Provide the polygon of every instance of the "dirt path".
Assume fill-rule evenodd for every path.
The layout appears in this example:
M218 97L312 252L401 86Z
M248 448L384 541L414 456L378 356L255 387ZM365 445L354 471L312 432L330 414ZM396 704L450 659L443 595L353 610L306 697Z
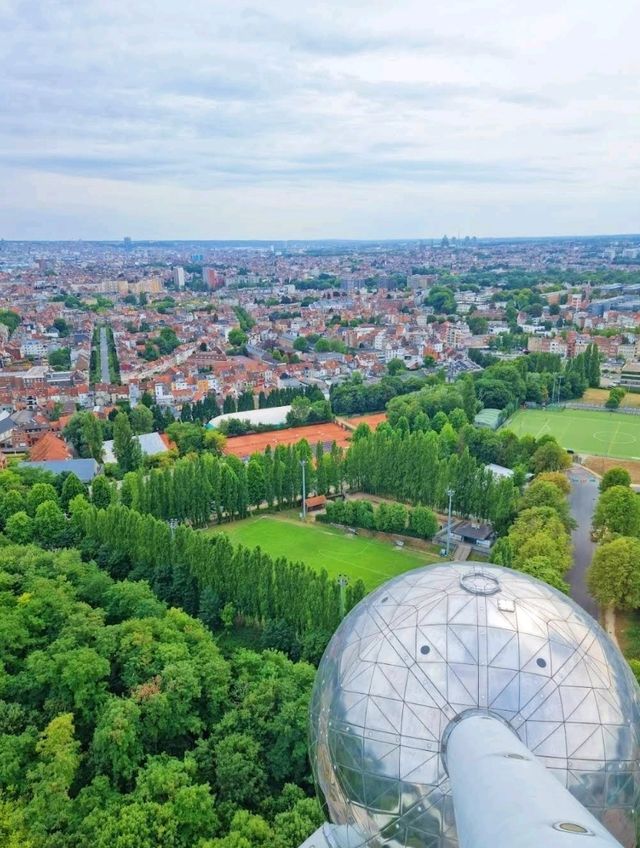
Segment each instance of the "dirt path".
M616 620L615 609L611 606L607 606L603 612L603 625L605 630L614 643L618 648L620 647L617 639L616 630Z

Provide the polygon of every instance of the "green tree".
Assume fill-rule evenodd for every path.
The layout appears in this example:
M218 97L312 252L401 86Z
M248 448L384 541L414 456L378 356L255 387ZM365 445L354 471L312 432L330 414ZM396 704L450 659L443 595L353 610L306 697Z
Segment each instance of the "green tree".
M71 329L69 325L66 320L60 317L55 319L53 323L53 326L58 332L61 337L67 337L70 335Z
M561 576L555 563L550 557L542 555L534 555L518 563L518 570L542 581L562 592L569 595L570 586Z
M489 327L488 320L481 316L474 316L467 318L467 323L472 334L473 335L483 335L487 333Z
M619 387L615 387L610 390L609 395L605 404L606 408L613 410L618 409L626 393L625 390Z
M98 509L106 509L112 501L112 488L107 478L103 475L98 475L93 479L91 486L91 501Z
M244 346L248 340L248 335L239 328L233 328L228 335L228 340L231 345L236 348L240 348Z
M184 455L193 452L198 452L202 450L204 445L205 430L200 424L194 423L176 422L167 427L166 432L170 439L177 445L180 455Z
M216 745L216 784L221 799L230 801L240 806L255 807L264 790L266 775L261 764L261 753L259 744L248 734L232 733Z
M67 511L70 501L77 495L86 495L87 491L86 487L74 473L70 473L65 479L61 490L60 501L63 508Z
M569 454L559 445L554 441L550 440L541 445L536 450L531 458L531 469L537 474L548 471L561 471L568 468L571 464L571 459Z
M10 334L14 332L16 328L20 325L21 321L20 315L13 311L4 309L0 311L0 322L9 328Z
M544 557L554 564L561 577L572 562L570 537L559 515L551 506L538 506L522 510L509 530L508 537L512 560L509 566L517 569L529 559Z
M601 494L594 513L593 524L594 528L600 532L628 536L640 536L640 499L629 487L617 485L609 488Z
M427 539L431 539L437 532L439 528L438 520L433 512L425 507L419 506L409 510L409 529L419 537Z
M37 507L33 521L33 529L36 540L44 547L56 547L60 545L67 525L67 521L65 515L58 505L52 501L46 501Z
M223 625L226 630L230 630L233 626L235 620L236 614L236 610L234 604L229 602L224 605L220 615Z
M152 411L144 405L139 404L129 412L129 417L132 429L135 434L142 434L152 432L154 428L154 420Z
M222 455L227 441L226 436L222 433L214 429L206 429L203 434L202 439L204 449L210 451L218 456Z
M71 367L71 352L69 347L62 347L53 351L48 354L48 364L56 371L68 371Z
M637 565L640 561L640 540L623 536L598 546L588 573L588 584L591 593L602 606L613 606L626 609L636 609L640 607L640 569Z
M601 480L599 490L602 493L614 486L622 486L631 487L631 478L629 473L626 469L619 467L612 467L606 471Z
M248 463L247 470L247 475L248 497L250 503L258 509L265 499L266 494L264 470L261 462L257 459L253 459Z
M407 369L403 360L398 358L392 358L387 364L387 370L390 375L394 376Z
M62 433L66 441L72 445L78 455L83 458L94 457L98 462L102 462L102 444L103 440L102 427L99 420L90 412L76 412L69 420Z
M24 511L18 511L10 516L6 522L4 534L13 542L17 544L27 544L33 541L34 533L33 519Z
M75 738L74 720L72 713L62 713L51 720L41 734L36 746L37 760L29 775L32 787L32 799L29 806L30 812L47 831L53 831L63 825L70 811L70 791L80 763L80 744Z
M58 502L58 495L54 487L48 483L35 483L28 492L26 498L26 507L29 515L34 516L39 505L47 501L52 501L57 504Z
M141 710L134 700L111 697L105 702L97 721L92 741L91 756L97 770L108 775L118 785L126 787L136 772L145 755L141 735Z
M569 495L571 489L571 485L565 473L554 471L540 473L535 479L535 482L545 482L553 484L564 496Z
M127 472L136 470L140 466L142 459L142 455L139 443L133 434L128 416L123 411L116 415L113 426L114 444L114 451L118 464L122 471Z
M25 499L21 492L13 489L3 492L0 496L0 520L4 526L10 516L17 512L25 511Z
M573 521L570 516L568 504L565 496L555 484L547 480L536 479L526 490L520 501L519 508L522 510L534 507L541 507L548 506L553 508L557 513L567 529L571 529L573 525Z

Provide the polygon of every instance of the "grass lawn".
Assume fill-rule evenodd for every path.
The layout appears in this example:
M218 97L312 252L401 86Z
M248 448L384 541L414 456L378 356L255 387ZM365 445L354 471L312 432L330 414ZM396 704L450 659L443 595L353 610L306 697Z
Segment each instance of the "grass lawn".
M604 406L605 403L609 396L609 389L590 388L585 391L583 396L577 401L591 404ZM640 393L627 392L621 403L622 407L640 407Z
M640 416L612 412L565 409L553 410L527 410L518 410L503 426L511 430L519 436L530 434L537 438L548 433L554 436L562 446L577 452L624 458L640 459Z
M417 567L438 561L438 557L431 553L395 548L392 542L386 542L362 536L349 537L344 531L310 520L306 525L298 521L286 520L271 515L251 518L225 525L221 529L228 534L232 541L250 547L260 546L263 550L273 556L283 556L293 561L302 561L314 568L325 568L332 578L344 573L354 581L361 578L369 591L394 576ZM216 529L203 532L220 532Z

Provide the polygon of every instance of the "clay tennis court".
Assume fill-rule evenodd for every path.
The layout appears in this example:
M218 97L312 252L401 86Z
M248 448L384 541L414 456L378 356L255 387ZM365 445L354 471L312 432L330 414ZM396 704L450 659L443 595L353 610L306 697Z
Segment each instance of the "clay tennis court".
M379 424L387 421L387 412L381 412L379 413L374 413L366 415L351 417L345 420L347 424L353 426L355 428L361 424L366 424L373 430L375 430Z
M305 438L312 447L321 442L325 448L330 448L334 441L341 447L347 447L351 433L344 428L334 423L325 423L268 432L228 438L225 448L224 453L234 455L242 459L249 457L252 453L264 451L269 444L273 450L278 445L289 446Z

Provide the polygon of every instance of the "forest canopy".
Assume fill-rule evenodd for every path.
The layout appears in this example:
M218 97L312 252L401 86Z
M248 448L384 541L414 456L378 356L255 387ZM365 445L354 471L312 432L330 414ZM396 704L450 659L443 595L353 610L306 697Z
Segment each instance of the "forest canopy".
M91 845L100 848L222 848L259 844L283 848L302 842L323 820L317 802L309 796L310 778L306 755L306 714L315 669L306 663L293 663L281 653L238 650L225 659L204 624L180 610L167 608L145 582L115 581L93 563L83 563L77 551L47 552L33 546L4 546L0 554L0 844L12 848L67 848ZM242 841L243 834L261 833L263 842Z

